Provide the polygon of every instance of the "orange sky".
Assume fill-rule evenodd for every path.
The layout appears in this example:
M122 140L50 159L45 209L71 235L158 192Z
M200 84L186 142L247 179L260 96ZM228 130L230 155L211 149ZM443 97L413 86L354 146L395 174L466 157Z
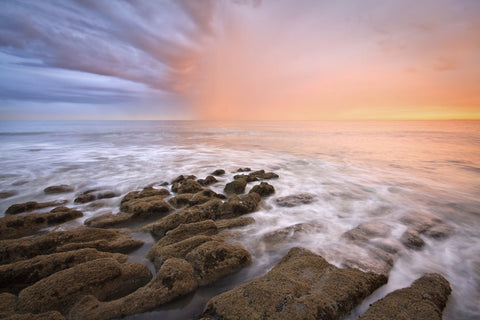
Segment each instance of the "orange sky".
M373 8L363 8L351 1L340 1L336 4L311 1L264 1L258 6L246 6L224 3L217 13L216 20L217 32L215 37L205 44L199 55L190 97L196 108L198 118L221 120L228 119L238 120L273 119L277 120L354 119L480 119L480 20L468 5L469 1L426 1L422 6L415 2L393 2Z
M247 0L87 1L63 0L61 6L54 1L5 2L0 11L0 97L0 120L45 119L121 119L296 120L419 119L480 119L480 0Z

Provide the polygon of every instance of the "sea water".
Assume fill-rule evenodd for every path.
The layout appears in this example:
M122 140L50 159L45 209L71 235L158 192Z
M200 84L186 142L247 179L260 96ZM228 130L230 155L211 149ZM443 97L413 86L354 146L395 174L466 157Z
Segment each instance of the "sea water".
M322 255L331 263L341 267L348 260L369 261L370 253L361 245L350 242L342 234L364 222L380 222L389 227L388 240L395 244L407 227L401 220L406 216L425 215L438 217L453 230L448 237L440 239L423 237L426 243L421 250L405 250L395 256L388 284L378 290L346 318L355 319L367 309L368 305L396 289L406 287L426 272L439 272L448 279L453 289L443 319L478 319L480 315L480 188L480 121L404 121L248 122L140 121L1 121L0 126L0 192L12 192L13 196L0 200L0 216L11 204L31 201L70 200L68 205L84 212L84 218L62 225L63 230L81 225L85 219L109 212L118 212L121 197L130 191L172 180L180 174L193 174L202 179L219 167L227 171L211 189L221 193L225 184L233 179L234 171L242 167L276 172L281 178L269 181L275 188L275 194L263 200L258 211L247 215L255 218L256 224L240 228L239 241L252 253L253 262L251 266L214 284L158 309L144 314L133 316L129 319L189 319L200 313L205 304L212 296L265 273L293 246L302 246ZM119 196L92 204L76 204L72 201L81 192L97 188L113 191ZM280 207L276 198L299 193L310 193L314 199L312 203L291 207ZM264 240L269 233L300 223L315 226L287 236L281 241L273 243ZM148 234L134 234L147 244L132 255L132 260L149 264L144 256L154 241ZM42 191L46 186L68 184L75 188L74 192L48 196Z

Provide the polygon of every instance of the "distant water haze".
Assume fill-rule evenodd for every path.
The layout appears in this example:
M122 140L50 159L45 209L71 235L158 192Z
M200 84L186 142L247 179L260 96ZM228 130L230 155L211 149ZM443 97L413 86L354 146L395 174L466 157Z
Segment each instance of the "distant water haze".
M228 171L211 189L222 193L224 184L233 179L234 171L241 167L274 171L281 177L270 181L277 193L263 201L259 210L251 214L257 223L243 228L241 242L253 254L253 264L239 273L167 307L141 315L132 316L131 319L187 319L200 312L207 300L215 294L266 272L292 246L302 246L320 254L339 267L353 259L369 261L371 254L364 246L349 242L341 235L363 223L379 222L388 227L389 232L384 241L397 242L407 227L402 221L407 216L433 216L442 220L453 232L444 239L425 238L426 245L421 251L408 250L396 257L389 283L356 309L349 319L353 319L364 311L370 303L391 291L406 286L426 272L439 272L448 278L454 290L444 314L444 319L478 319L480 294L480 137L480 121L304 121L253 122L147 121L54 121L0 122L0 191L15 191L15 196L0 200L0 213L13 203L66 199L72 201L67 205L85 212L82 220L64 224L63 229L80 226L85 219L108 212L118 212L122 195L145 186L171 180L181 174L193 174L202 179L219 167ZM74 204L73 200L77 194L94 187L114 191L120 196L99 201L97 206ZM284 241L272 244L265 240L270 232L301 223L310 226ZM294 207L280 207L277 198L306 192L313 196L314 202ZM68 184L75 188L74 192L58 195L46 195L43 191L46 186ZM146 263L144 252L138 252L132 259ZM147 235L140 236L151 245L154 241Z

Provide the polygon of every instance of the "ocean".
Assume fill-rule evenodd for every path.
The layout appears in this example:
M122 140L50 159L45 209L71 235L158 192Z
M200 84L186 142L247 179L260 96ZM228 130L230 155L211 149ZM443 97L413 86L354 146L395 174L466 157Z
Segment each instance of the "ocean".
M439 272L449 280L453 291L444 313L444 319L480 319L480 172L480 121L323 121L243 122L159 121L0 121L0 192L11 192L12 196L0 200L0 217L11 204L29 201L70 200L68 206L84 211L84 217L61 227L67 229L82 225L85 219L109 212L118 212L121 197L130 191L172 180L181 174L193 174L202 179L216 169L225 169L228 173L210 188L221 193L225 183L230 181L238 168L263 169L277 173L281 178L267 181L276 189L275 194L263 200L258 211L247 215L255 218L256 224L241 228L240 242L252 253L253 261L251 266L212 285L201 288L196 292L156 310L144 314L132 316L127 319L189 319L200 313L205 303L214 295L266 272L293 246L302 246L320 254L332 264L343 266L349 261L375 261L367 247L348 241L343 234L363 223L379 222L388 227L388 232L379 240L397 244L406 228L405 217L434 217L450 230L446 237L421 237L426 243L421 250L405 250L395 256L387 285L379 289L345 319L354 319L368 308L369 304L396 289L407 286L426 272ZM120 196L102 200L95 204L73 204L74 197L83 191L96 188L115 191ZM293 207L280 207L276 198L307 192L314 198L313 202ZM302 223L306 227L273 243L266 241L271 232ZM145 255L154 240L147 234L134 234L147 244L133 254L131 260L147 263ZM47 187L61 184L74 186L75 192L58 195L45 195L43 189Z

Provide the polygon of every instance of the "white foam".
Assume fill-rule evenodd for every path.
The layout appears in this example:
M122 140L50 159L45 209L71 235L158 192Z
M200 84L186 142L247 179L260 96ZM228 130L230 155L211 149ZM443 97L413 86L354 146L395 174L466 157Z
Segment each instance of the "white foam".
M478 187L472 184L473 179L458 175L462 181L455 180L457 175L440 176L459 172L461 164L451 163L449 170L432 172L423 169L426 155L418 159L411 155L405 160L395 160L395 166L372 151L368 152L354 144L345 145L345 137L340 134L323 137L314 128L301 137L291 132L263 131L256 126L252 132L242 128L189 128L181 124L158 130L154 128L122 131L117 128L105 128L89 133L78 127L74 133L60 132L39 135L0 136L0 164L4 173L0 178L3 189L17 191L18 195L0 201L1 213L13 203L67 199L72 207L80 209L86 214L80 221L109 211L118 212L121 196L132 190L137 190L153 183L169 182L181 174L193 174L203 179L216 169L223 168L228 172L210 187L217 192L222 192L225 183L233 179L236 168L245 167L274 171L280 175L279 179L269 181L276 189L275 195L264 200L259 210L251 215L257 222L241 229L245 236L242 241L254 257L252 266L248 272L252 276L264 273L291 247L302 246L321 254L332 263L340 266L347 260L369 259L372 255L368 247L349 242L341 235L363 223L379 220L391 228L387 240L396 244L407 227L401 220L405 215L428 213L439 216L456 230L451 237L443 240L433 240L422 236L426 242L424 249L417 251L405 250L394 256L395 261L388 284L380 289L360 306L349 319L361 314L369 304L395 289L406 286L426 272L438 272L447 277L453 288L452 297L445 312L449 319L473 319L479 315L480 259L480 221ZM96 209L72 203L80 192L94 188L118 191L119 197L103 200L104 206ZM274 246L262 240L267 233L297 224L311 222L322 224L322 229L307 229ZM290 208L277 206L275 198L306 192L313 195L316 201ZM42 190L48 185L67 184L76 187L74 192L57 195L45 195ZM476 164L470 162L469 166L479 166L480 156ZM249 183L248 190L257 183ZM326 139L334 139L338 145ZM446 151L441 157L449 157Z

